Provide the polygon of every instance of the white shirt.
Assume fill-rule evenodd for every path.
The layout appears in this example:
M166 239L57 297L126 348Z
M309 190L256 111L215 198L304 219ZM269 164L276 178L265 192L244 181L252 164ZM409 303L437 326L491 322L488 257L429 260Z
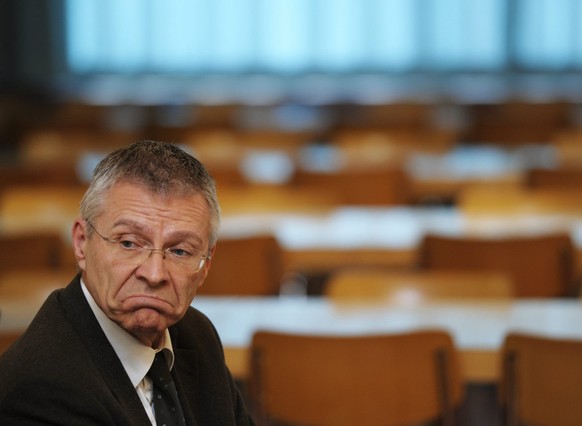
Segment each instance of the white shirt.
M152 381L146 375L153 362L156 352L164 350L171 370L174 362L174 355L169 332L166 328L165 337L162 347L156 350L146 346L119 326L118 324L109 319L96 303L86 287L82 279L81 284L83 292L104 333L115 351L131 381L137 393L152 424L155 426L156 424L152 401Z

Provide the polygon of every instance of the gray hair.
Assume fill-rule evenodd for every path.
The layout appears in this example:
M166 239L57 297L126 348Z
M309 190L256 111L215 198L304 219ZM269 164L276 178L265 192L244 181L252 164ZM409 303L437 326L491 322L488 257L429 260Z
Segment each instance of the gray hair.
M215 182L201 162L194 157L178 147L169 143L153 141L140 141L119 149L106 156L95 168L91 182L81 201L80 208L80 215L87 221L92 222L102 213L103 203L110 187L119 182L129 182L143 185L154 193L169 195L186 196L198 193L203 195L208 205L210 214L209 233L210 248L217 242L220 223L220 208L217 197Z

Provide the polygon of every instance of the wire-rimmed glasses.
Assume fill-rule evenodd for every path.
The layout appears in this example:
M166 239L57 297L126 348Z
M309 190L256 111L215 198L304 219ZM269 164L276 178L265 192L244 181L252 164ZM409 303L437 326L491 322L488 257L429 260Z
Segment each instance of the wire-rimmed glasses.
M168 260L169 264L178 267L187 269L191 272L197 272L202 269L206 261L210 260L210 256L202 252L193 251L189 248L185 248L179 245L170 247L164 249L151 247L146 241L132 234L123 234L110 237L103 236L90 221L86 223L95 231L98 236L106 242L111 244L114 249L116 255L120 258L136 264L142 264L155 252L159 252L164 260Z

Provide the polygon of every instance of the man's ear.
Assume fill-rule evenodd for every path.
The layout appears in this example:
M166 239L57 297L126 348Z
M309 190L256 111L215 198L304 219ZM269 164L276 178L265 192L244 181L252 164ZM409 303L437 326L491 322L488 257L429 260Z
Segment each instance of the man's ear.
M78 266L81 270L85 270L86 265L85 260L85 255L86 245L88 238L86 231L87 228L86 223L83 219L79 218L73 223L72 230L72 241L74 253Z

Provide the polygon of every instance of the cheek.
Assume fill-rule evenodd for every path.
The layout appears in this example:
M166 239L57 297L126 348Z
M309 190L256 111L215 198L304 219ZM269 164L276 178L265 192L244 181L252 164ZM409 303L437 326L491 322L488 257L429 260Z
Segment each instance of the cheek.
M181 303L185 305L190 305L197 291L201 284L202 280L198 277L193 277L181 284L177 290L178 297Z
M111 307L117 306L120 301L116 299L122 296L123 290L123 284L128 281L129 277L131 276L131 272L128 268L121 264L107 260L105 256L96 256L91 259L88 256L87 261L88 269L86 269L87 279L94 283L95 289L101 302L106 304Z

